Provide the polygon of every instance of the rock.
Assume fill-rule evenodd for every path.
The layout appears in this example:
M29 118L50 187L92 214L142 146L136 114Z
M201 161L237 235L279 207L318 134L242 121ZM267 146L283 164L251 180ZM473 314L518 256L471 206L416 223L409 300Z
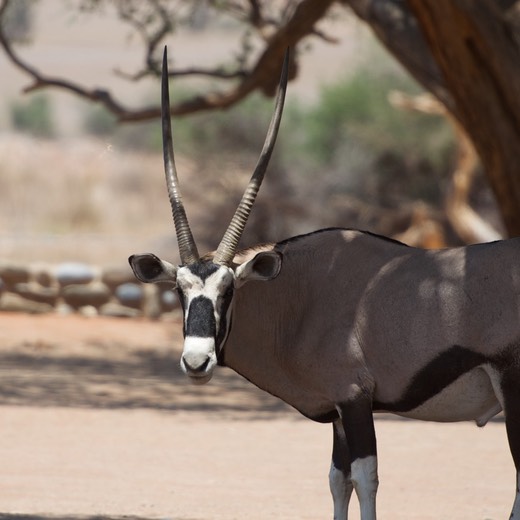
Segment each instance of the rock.
M51 313L55 310L50 304L35 302L17 294L6 292L0 298L0 310L7 312L21 312L33 314Z
M33 272L33 277L34 281L43 287L47 288L51 287L55 284L55 280L51 272L44 270L37 270Z
M112 289L114 289L121 285L129 283L136 283L136 279L132 271L129 266L126 268L109 268L104 270L101 276L101 281L105 284Z
M84 284L88 284L93 281L97 273L93 267L85 264L74 262L66 262L58 265L54 270L53 275L61 286Z
M59 294L57 288L43 287L35 283L19 283L14 286L14 292L32 301L49 304L53 306L55 305Z
M98 316L98 312L96 308L94 306L90 305L86 305L79 308L78 311L79 314L85 317L92 318Z
M181 306L177 296L171 288L165 289L161 287L160 298L160 303L162 312L169 312Z
M143 288L140 284L134 283L124 283L116 288L115 295L119 302L124 305L133 308L140 309L142 305L144 297L144 292Z
M23 283L28 282L30 275L29 269L22 267L18 265L10 264L0 264L0 277L3 281L6 287L12 287L18 283Z
M65 303L76 309L89 305L98 308L109 301L111 295L108 287L104 284L98 282L86 285L82 284L67 285L63 290L62 295Z
M110 317L133 318L142 315L141 311L137 310L118 303L110 302L103 305L99 310L99 315L104 316Z
M74 313L74 309L69 305L65 303L59 303L55 308L55 312L61 315L66 316L70 315Z

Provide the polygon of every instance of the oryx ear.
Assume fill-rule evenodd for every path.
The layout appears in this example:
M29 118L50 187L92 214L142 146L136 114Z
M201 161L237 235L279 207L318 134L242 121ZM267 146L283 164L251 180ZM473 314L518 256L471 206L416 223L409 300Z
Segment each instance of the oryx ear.
M146 283L167 282L176 284L176 279L177 267L167 262L160 259L154 255L149 253L145 254L133 255L129 258L129 262L136 277L141 281Z
M253 280L264 281L271 280L278 276L282 266L282 254L274 251L259 252L254 258L240 265L235 272L235 284L237 288L249 281Z

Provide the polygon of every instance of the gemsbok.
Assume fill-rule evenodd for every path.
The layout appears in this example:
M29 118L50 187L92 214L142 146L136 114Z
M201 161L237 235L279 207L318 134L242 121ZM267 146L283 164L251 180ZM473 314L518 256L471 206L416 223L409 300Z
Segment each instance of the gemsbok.
M238 244L265 173L274 146L283 109L288 73L288 54L284 62L275 107L261 155L240 204L216 251L200 257L183 207L174 160L169 101L166 49L163 58L162 95L162 120L165 173L181 261L179 267L150 254L132 255L129 260L136 277L143 282L170 282L175 287L183 309L184 339L181 367L194 384L208 383L217 365L228 366L254 384L287 403L312 420L333 423L332 462L329 475L335 519L346 519L352 490L357 492L362 520L376 519L377 461L373 412L387 412L421 420L445 422L474 420L480 427L503 409L509 443L516 470L517 481L516 494L510 519L520 520L519 472L520 468L520 238L440 250L421 250L372 233L349 229L324 229L275 243L258 245L238 251Z

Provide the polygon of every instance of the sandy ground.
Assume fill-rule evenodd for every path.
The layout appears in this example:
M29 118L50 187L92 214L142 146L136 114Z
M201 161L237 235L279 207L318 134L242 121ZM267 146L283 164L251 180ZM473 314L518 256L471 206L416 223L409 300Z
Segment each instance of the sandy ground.
M44 317L0 314L0 519L180 519L295 519L332 518L328 487L331 435L330 427L305 420L273 398L262 393L227 370L222 370L207 387L191 387L177 368L180 333L178 324L49 316ZM382 417L376 423L379 443L380 467L379 519L507 519L514 493L514 469L508 452L503 421L498 420L481 429L471 424L438 425ZM352 517L359 518L356 503Z
M208 387L191 387L178 368L180 330L179 324L47 316L0 315L0 520L130 519L298 519L331 518L332 505L327 486L332 434L328 425L314 424L226 370L221 370ZM480 430L471 424L441 425L384 418L377 420L380 462L379 519L507 519L514 493L514 472L507 446L503 422L497 421ZM47 73L75 79L90 86L107 85L133 105L157 86L131 87L114 77L112 66L133 72L140 56L133 43L94 21L96 38L85 25L70 23L55 1L45 3L45 18L38 21L35 45L20 49L24 58ZM344 32L341 26L337 34L343 42L336 46L314 44L314 65L302 67L298 84L291 84L291 92L303 98L312 98L320 85L352 69L352 58L358 55L362 29ZM216 49L225 54L232 41L220 34L210 43L196 34L170 41L178 65L213 60ZM29 79L0 56L0 120L6 122L8 104L18 97ZM58 119L68 132L74 127L77 99L54 93ZM358 518L357 505L353 500L354 518Z

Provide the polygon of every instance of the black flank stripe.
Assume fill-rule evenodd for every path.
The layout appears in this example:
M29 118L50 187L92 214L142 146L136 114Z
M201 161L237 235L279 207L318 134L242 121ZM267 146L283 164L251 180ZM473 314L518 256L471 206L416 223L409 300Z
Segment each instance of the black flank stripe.
M454 346L440 354L418 372L412 380L401 399L397 401L386 403L374 401L373 406L374 410L402 413L411 411L435 396L461 376L475 368L491 361L487 357L460 346Z

